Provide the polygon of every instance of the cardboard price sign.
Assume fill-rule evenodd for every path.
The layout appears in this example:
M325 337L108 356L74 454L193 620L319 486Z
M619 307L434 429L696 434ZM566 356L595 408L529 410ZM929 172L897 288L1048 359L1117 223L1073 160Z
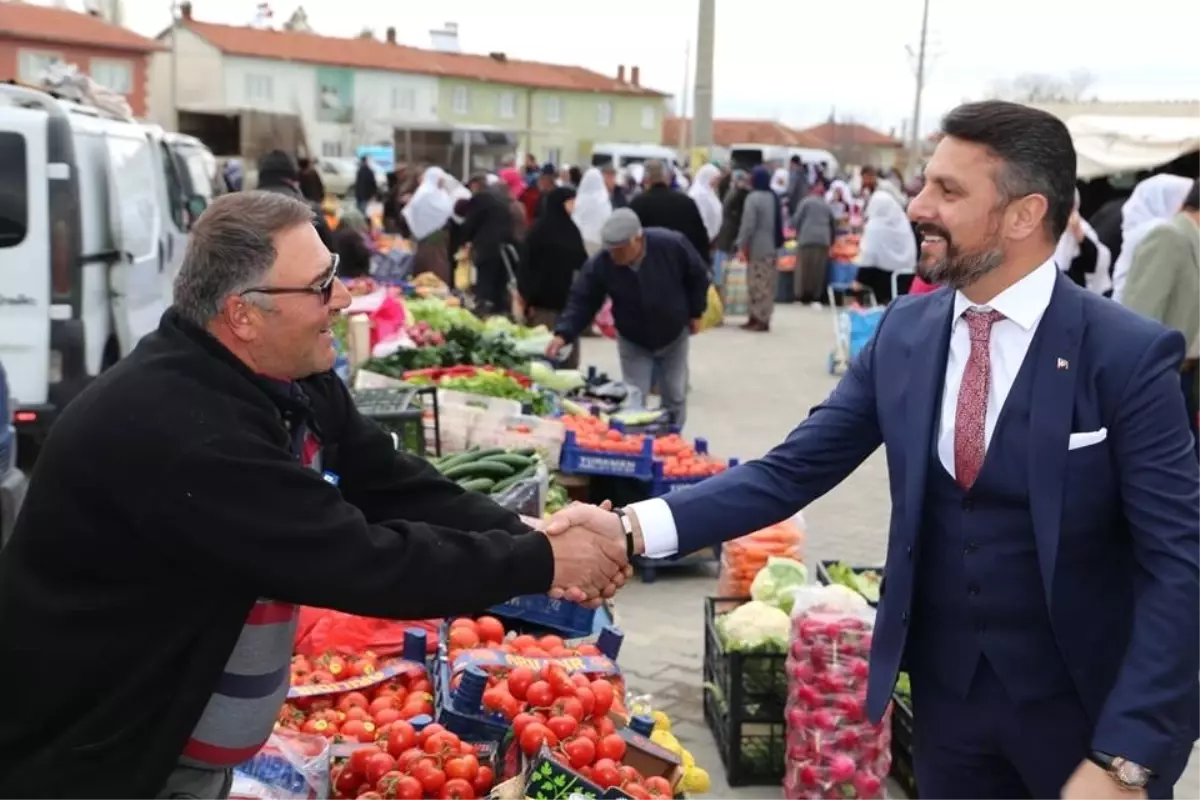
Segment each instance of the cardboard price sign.
M612 660L604 656L573 656L558 658L532 658L509 653L495 649L476 649L459 654L452 666L452 674L458 674L473 666L485 671L498 668L507 669L523 667L538 671L548 664L558 664L570 673L579 672L598 675L620 675L620 669Z
M396 659L372 673L351 678L333 683L307 684L290 687L287 695L288 699L317 696L329 694L338 694L351 691L360 691L398 676L423 676L426 670L423 664L400 659Z

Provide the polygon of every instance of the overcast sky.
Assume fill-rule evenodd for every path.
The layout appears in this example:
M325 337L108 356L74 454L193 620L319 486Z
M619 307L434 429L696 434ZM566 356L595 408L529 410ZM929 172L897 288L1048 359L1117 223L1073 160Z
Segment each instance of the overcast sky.
M1087 69L1095 78L1092 92L1103 100L1194 99L1200 91L1200 61L1196 57L1196 31L1200 29L1200 3L1177 0L1138 0L1134 6L1079 0L1007 0L1003 3L931 0L929 62L922 127L932 129L939 114L965 99L978 98L993 81L1028 71L1061 75ZM768 117L799 125L820 123L835 109L839 118L852 117L883 130L898 129L912 114L915 63L905 51L919 42L922 0L858 0L854 2L798 2L794 0L717 0L715 75L715 115L725 117ZM511 57L578 65L614 75L619 64L641 66L642 83L678 96L684 87L685 52L696 35L697 0L605 0L578 4L561 0L441 0L437 2L371 2L367 0L310 0L302 3L315 30L332 35L353 36L366 25L380 31L392 24L404 43L428 47L428 30L450 20L458 23L462 49L472 52L504 51ZM123 0L126 25L151 36L169 24L171 0ZM254 17L257 0L193 0L195 18L206 21L248 25ZM293 0L272 2L275 22L280 25L299 4Z

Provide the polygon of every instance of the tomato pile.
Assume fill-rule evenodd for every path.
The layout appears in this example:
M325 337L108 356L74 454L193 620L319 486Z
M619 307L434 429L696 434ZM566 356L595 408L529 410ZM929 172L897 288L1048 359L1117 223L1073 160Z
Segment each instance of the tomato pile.
M891 765L890 742L890 709L878 725L870 722L865 713L869 655L872 633L866 622L856 616L819 605L795 617L787 668L789 691L786 714L787 728L787 762L783 786L787 800L808 800L812 798L878 798Z
M390 724L386 738L355 750L348 759L334 764L331 773L332 794L335 800L365 800L438 798L442 800L472 800L486 796L495 781L492 767L480 763L476 747L436 724L429 725L418 732L404 719Z
M432 685L427 677L400 674L354 691L320 693L290 698L281 708L278 724L283 727L325 737L337 742L372 742L386 740L390 724L433 712ZM291 686L323 686L358 677L369 678L388 665L370 652L354 657L331 651L312 659L299 655L292 656Z
M646 436L639 434L626 434L614 429L610 429L599 417L589 416L564 416L560 419L566 430L575 432L577 445L582 449L590 451L636 455L642 453Z

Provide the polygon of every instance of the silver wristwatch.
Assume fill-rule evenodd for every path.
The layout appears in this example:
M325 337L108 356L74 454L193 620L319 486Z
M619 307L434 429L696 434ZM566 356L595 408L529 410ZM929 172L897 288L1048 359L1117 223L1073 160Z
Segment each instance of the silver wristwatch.
M1091 761L1104 769L1114 781L1124 788L1130 790L1140 790L1145 788L1153 776L1152 771L1141 765L1119 756L1115 756L1093 750L1089 757Z

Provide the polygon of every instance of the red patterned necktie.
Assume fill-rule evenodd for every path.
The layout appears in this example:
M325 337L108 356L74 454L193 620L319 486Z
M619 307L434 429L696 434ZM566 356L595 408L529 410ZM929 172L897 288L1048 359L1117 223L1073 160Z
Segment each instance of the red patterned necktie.
M968 325L970 341L970 354L964 371L957 402L954 437L955 479L964 490L970 490L980 471L985 457L985 428L990 379L990 336L994 323L1006 318L1000 312L968 309L962 315Z

